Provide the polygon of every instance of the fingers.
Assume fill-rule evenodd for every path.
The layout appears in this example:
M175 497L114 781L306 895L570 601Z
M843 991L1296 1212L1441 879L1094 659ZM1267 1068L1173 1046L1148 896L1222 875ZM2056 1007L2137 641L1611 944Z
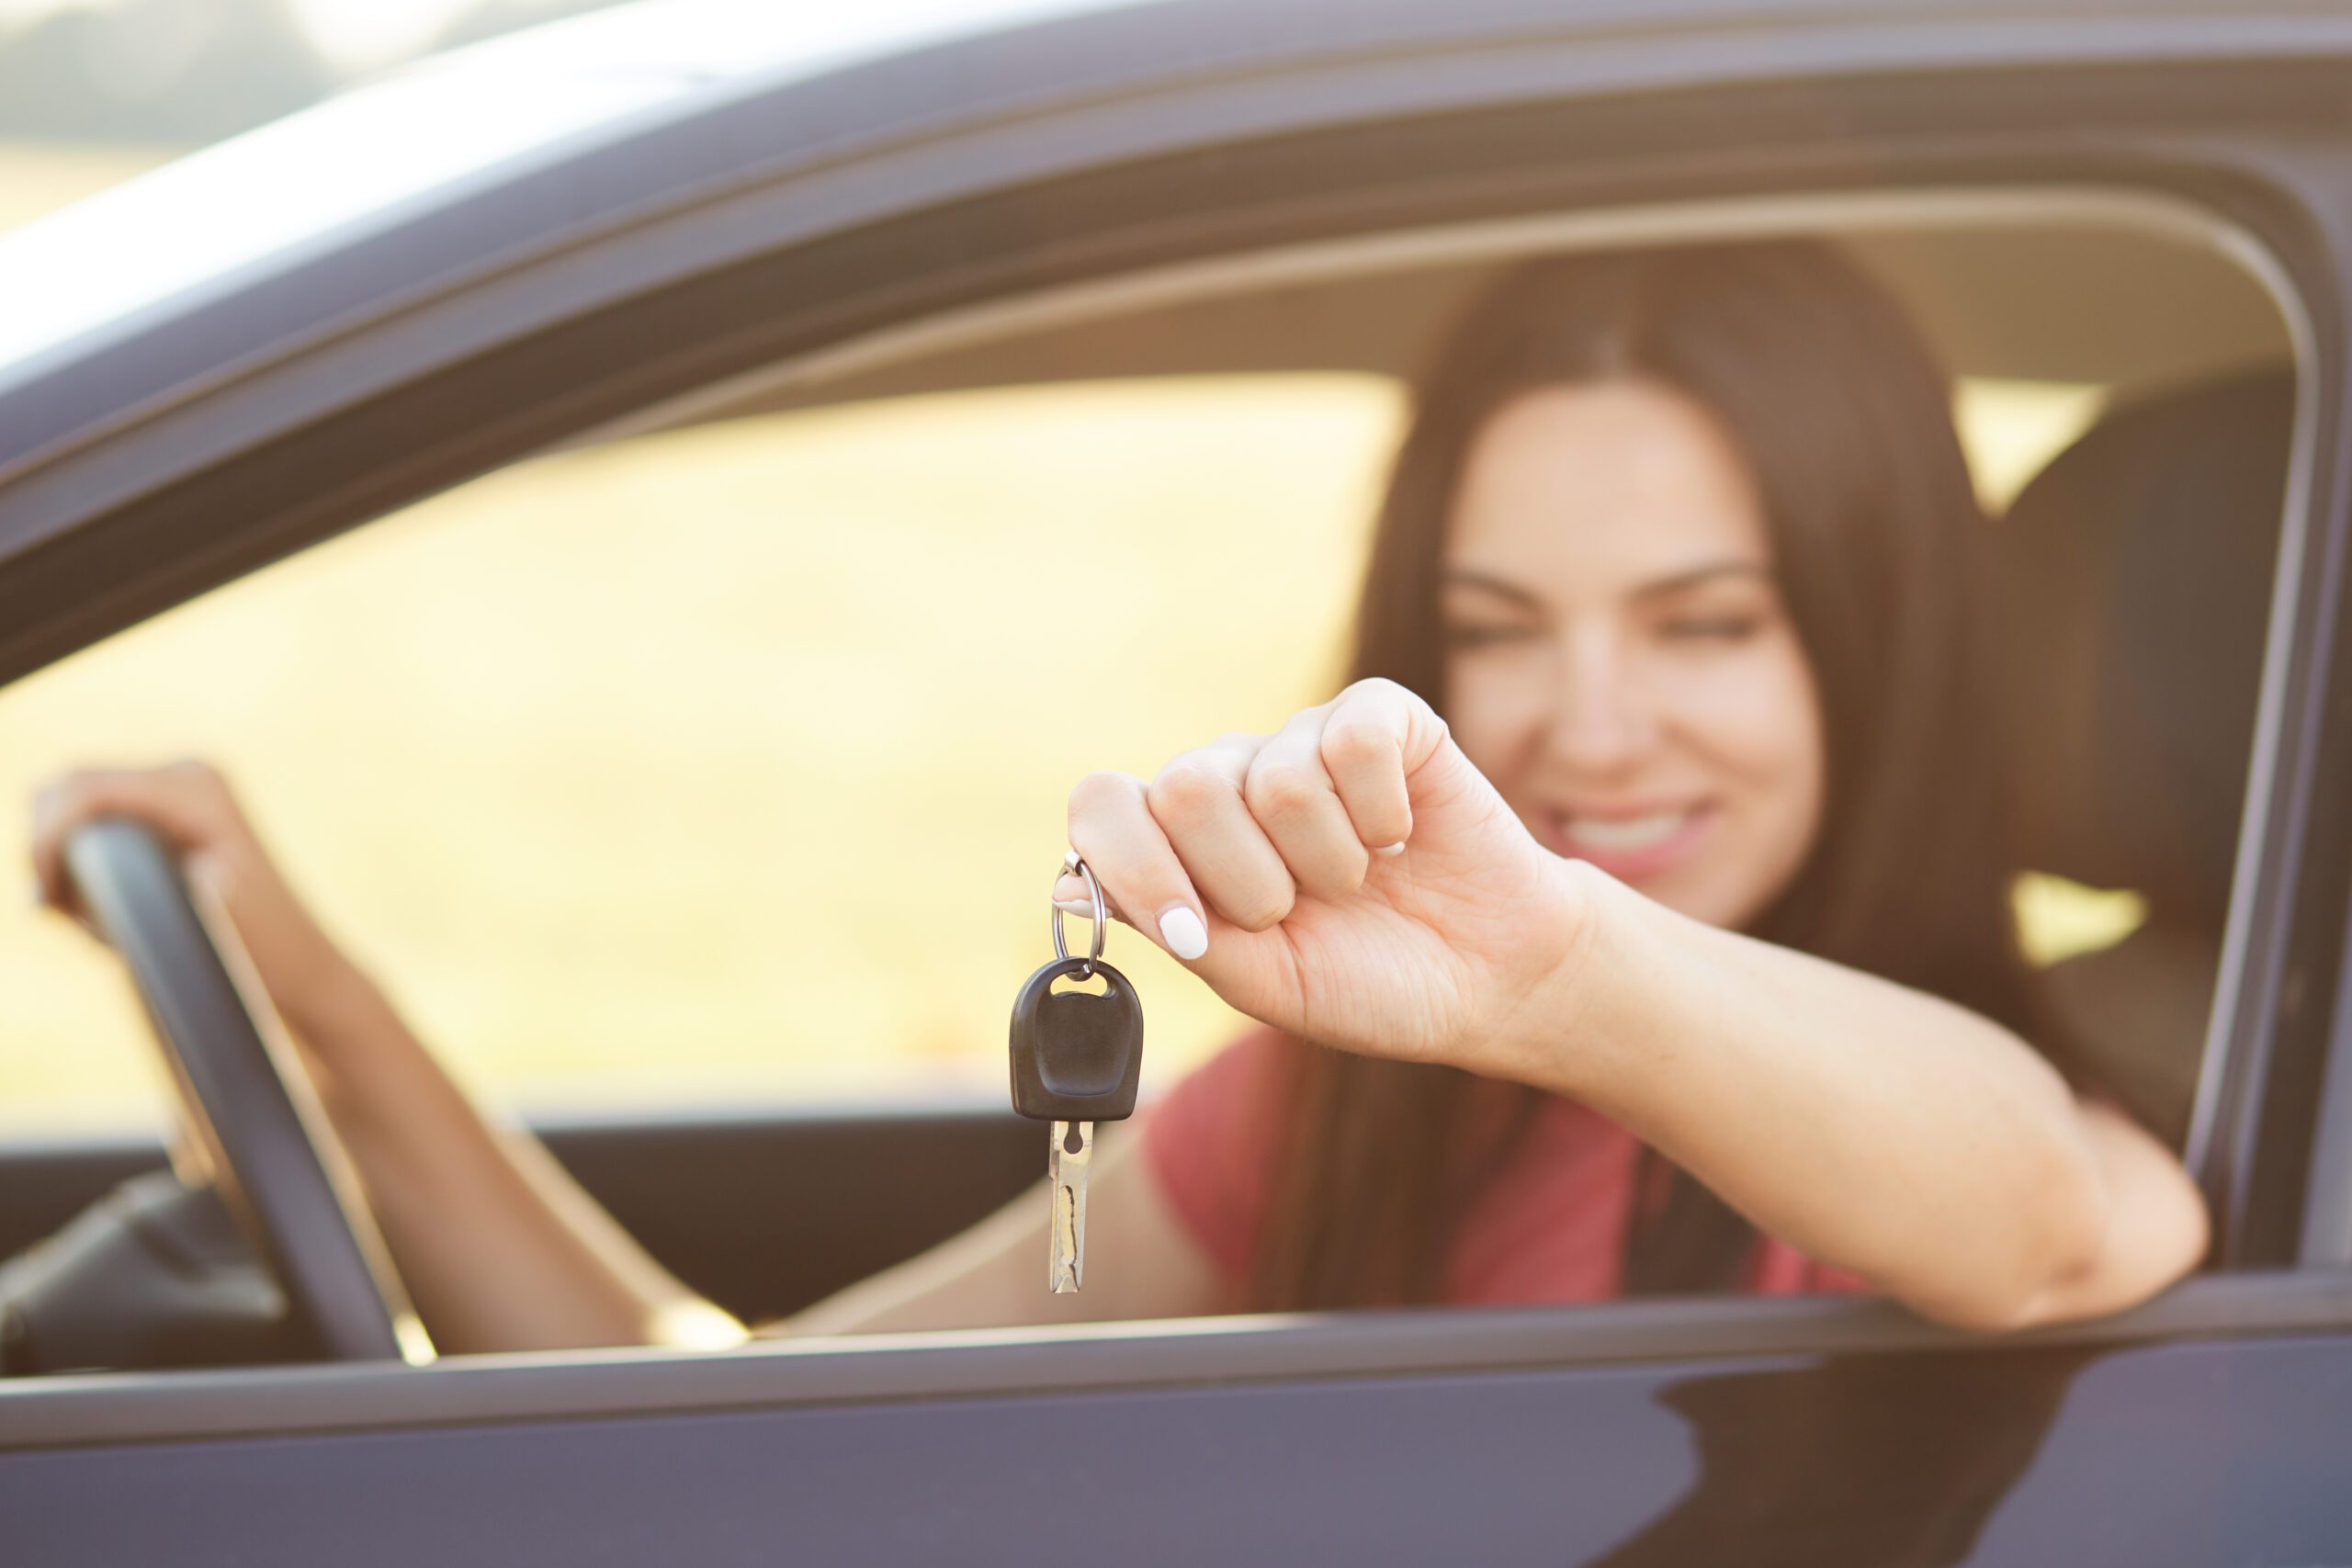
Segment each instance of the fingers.
M1396 682L1376 678L1354 682L1329 704L1297 714L1253 758L1244 792L1251 815L1263 828L1303 892L1329 900L1343 897L1362 888L1374 854L1386 858L1400 854L1412 830L1411 773L1444 742L1446 728L1424 700Z
M210 765L190 761L152 770L95 769L68 773L41 788L34 800L31 855L40 897L45 903L70 914L79 914L64 857L65 846L77 829L100 818L125 818L142 822L182 853L220 842L243 823L226 783Z
M1071 793L1069 810L1069 842L1085 860L1121 918L1182 960L1198 959L1206 950L1208 936L1204 907L1167 837L1150 811L1142 781L1127 773L1098 773L1087 775Z
M1252 932L1270 929L1290 913L1297 890L1292 869L1245 797L1253 761L1266 744L1262 737L1236 733L1171 761L1151 783L1146 800L1198 890L1219 917Z
M1400 855L1413 830L1410 775L1445 742L1446 728L1424 700L1396 682L1374 678L1353 683L1330 703L1297 713L1272 738L1235 733L1171 760L1148 787L1125 773L1091 774L1071 795L1071 844L1093 867L1111 913L1185 958L1198 956L1191 923L1182 923L1180 941L1164 923L1174 910L1206 932L1210 918L1256 933L1285 919L1300 896L1340 899L1362 888L1375 857ZM1066 874L1056 885L1055 900L1071 914L1091 912L1084 881Z
M1424 700L1396 682L1375 679L1356 682L1336 698L1320 730L1318 754L1361 842L1384 856L1400 853L1412 828L1408 774L1444 739L1445 728Z
M1190 881L1194 893L1222 919L1255 932L1272 928L1289 913L1299 887L1293 872L1244 797L1252 761L1265 742L1262 737L1236 733L1170 761L1146 790L1143 802ZM1056 886L1056 898L1074 914L1089 908L1082 881L1066 874Z
M1370 865L1368 848L1361 840L1321 755L1321 737L1329 707L1306 710L1294 716L1254 757L1243 791L1250 814L1262 827L1302 891L1315 897L1338 900L1360 888Z

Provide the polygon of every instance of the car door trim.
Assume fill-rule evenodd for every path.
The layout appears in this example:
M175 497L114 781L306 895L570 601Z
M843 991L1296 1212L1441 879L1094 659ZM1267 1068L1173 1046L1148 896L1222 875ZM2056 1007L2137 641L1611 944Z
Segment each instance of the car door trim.
M1938 1326L1879 1298L1678 1299L1561 1307L1464 1308L1253 1316L770 1341L730 1351L612 1350L446 1357L427 1367L344 1365L55 1377L0 1385L0 1451L498 1423L561 1421L733 1409L1103 1393L1231 1382L1288 1382L1659 1363L1730 1362L1905 1352L1977 1354L2035 1347L2122 1348L2176 1340L2339 1332L2352 1326L2352 1272L2300 1270L2199 1277L2123 1315L2000 1335L1974 1335Z

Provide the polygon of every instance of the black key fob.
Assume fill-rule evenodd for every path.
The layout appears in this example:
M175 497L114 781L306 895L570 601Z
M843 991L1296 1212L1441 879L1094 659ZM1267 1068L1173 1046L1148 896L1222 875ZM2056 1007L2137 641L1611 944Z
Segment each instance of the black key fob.
M1136 1101L1143 1045L1143 1019L1136 987L1116 969L1102 960L1070 957L1046 964L1031 976L1016 998L1010 1026L1012 1097L1016 1112L1036 1121L1105 1122L1131 1117ZM1056 994L1051 987L1057 978L1084 976L1090 968L1104 979L1109 988L1102 995L1075 990Z

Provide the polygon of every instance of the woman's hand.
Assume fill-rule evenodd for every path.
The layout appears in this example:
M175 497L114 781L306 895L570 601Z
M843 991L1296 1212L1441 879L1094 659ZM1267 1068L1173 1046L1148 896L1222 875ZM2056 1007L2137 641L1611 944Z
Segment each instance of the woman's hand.
M1100 772L1081 780L1069 799L1069 840L1092 869L1114 914L1177 955L1237 1010L1312 1041L1365 1054L1474 1066L1493 1059L1523 1009L1576 948L1581 931L1577 882L1562 858L1541 847L1421 697L1386 679L1356 682L1329 703L1297 713L1273 736L1231 734L1172 759L1148 785L1132 775ZM1087 908L1083 881L1065 874L1055 897L1072 911Z
M314 1001L331 996L350 976L352 967L294 893L267 853L220 773L208 763L192 761L145 770L81 770L63 774L38 791L34 807L31 853L41 900L94 930L76 899L64 862L65 843L75 829L97 818L126 818L150 828L178 855L189 878L205 886L224 907L275 1005L299 1028Z

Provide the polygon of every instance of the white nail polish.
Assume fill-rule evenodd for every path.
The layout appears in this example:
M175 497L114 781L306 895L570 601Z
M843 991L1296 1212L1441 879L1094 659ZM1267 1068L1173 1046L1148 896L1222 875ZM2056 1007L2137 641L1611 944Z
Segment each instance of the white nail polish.
M1406 847L1402 840L1393 844L1378 847L1373 852L1377 855L1392 858L1403 852Z
M1090 917L1092 913L1092 905L1090 899L1081 898L1074 900L1055 900L1055 907L1067 914Z
M1179 957L1188 961L1199 958L1204 953L1207 944L1207 934L1200 918L1190 908L1180 905L1168 909L1160 918L1159 929L1170 950Z

